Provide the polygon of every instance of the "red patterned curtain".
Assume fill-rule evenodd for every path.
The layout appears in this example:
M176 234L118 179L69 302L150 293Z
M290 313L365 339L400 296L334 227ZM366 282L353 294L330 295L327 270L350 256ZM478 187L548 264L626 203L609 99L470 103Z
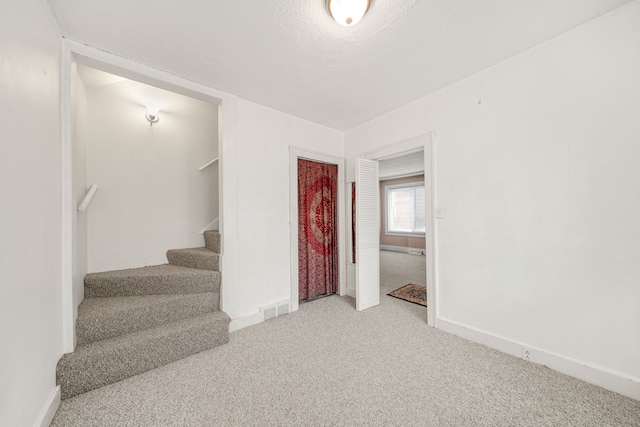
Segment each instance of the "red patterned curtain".
M326 164L302 159L298 159L298 230L299 300L309 300L322 295L330 295L338 292L337 209L337 165Z

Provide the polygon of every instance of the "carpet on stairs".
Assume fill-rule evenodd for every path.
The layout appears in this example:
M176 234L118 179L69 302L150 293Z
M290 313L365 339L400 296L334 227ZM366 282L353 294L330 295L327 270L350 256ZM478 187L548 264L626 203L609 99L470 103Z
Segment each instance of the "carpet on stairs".
M76 326L77 346L73 352L63 356L57 365L57 382L61 387L63 400L156 368L199 352L227 343L229 339L229 317L219 309L221 277L219 270L220 234L214 231L208 231L204 233L205 248L170 249L167 253L169 264L87 274L85 278L85 300L79 305Z

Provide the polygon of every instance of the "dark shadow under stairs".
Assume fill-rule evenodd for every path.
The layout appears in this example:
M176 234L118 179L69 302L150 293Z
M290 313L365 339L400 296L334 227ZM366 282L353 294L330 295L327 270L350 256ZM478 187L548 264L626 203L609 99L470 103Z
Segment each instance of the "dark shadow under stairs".
M169 264L89 274L85 277L85 300L79 305L76 326L77 347L74 352L64 355L57 365L57 382L61 387L61 398L66 399L153 369L205 350L227 343L229 339L229 317L219 309L221 275L219 271L220 234L216 231L205 231L205 248L173 249L166 252Z

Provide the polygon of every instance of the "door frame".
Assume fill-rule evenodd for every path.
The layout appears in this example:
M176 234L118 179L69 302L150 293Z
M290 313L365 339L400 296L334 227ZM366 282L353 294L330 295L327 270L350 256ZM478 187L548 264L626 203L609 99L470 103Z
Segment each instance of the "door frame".
M63 353L73 352L75 345L75 322L77 315L77 305L74 301L74 268L76 261L74 256L76 228L73 218L76 207L73 190L73 157L72 152L74 145L72 127L73 119L72 115L73 107L72 83L75 64L78 63L133 80L217 105L218 109L219 202L219 225L221 237L221 266L225 279L220 291L220 307L233 318L237 317L237 276L238 266L240 262L236 237L238 233L237 216L237 198L231 197L225 198L224 194L237 194L237 179L233 175L239 154L236 147L237 123L237 97L205 86L154 68L64 38L61 49L61 70L60 97L62 189L62 302Z
M363 153L360 157L366 159L379 161L384 159L396 157L421 150L424 152L424 174L425 196L425 210L426 238L425 247L426 265L427 309L427 325L437 328L438 310L437 264L436 252L437 242L437 229L435 223L436 183L435 152L435 133L431 132Z
M338 169L337 196L337 218L338 228L337 232L338 242L339 295L343 297L346 293L346 265L345 256L346 252L345 235L345 223L346 213L344 197L344 188L345 174L344 167L345 159L339 157L317 152L294 146L290 146L290 173L289 177L290 185L290 254L291 263L290 274L290 306L291 312L299 310L298 255L298 171L297 162L299 158L312 161L337 165Z

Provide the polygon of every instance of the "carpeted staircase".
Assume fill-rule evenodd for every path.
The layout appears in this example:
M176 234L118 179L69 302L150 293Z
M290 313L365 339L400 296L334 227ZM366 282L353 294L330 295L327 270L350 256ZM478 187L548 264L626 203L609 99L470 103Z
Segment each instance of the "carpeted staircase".
M205 231L205 248L173 249L166 252L169 264L89 274L85 277L85 300L79 305L76 326L77 347L74 352L64 355L57 365L57 382L61 386L62 400L150 370L229 341L229 317L219 309L220 287L219 257L220 237L218 231Z

